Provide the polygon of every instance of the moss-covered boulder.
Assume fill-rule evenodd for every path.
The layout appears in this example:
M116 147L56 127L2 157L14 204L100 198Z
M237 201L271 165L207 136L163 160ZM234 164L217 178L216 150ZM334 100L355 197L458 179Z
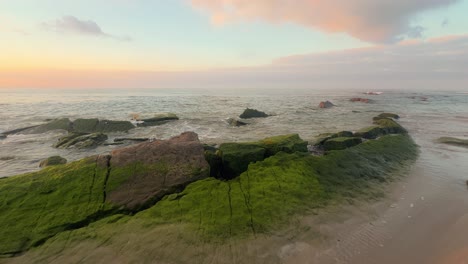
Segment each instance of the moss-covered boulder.
M154 126L161 125L170 121L171 121L179 120L179 118L176 114L172 113L159 113L157 114L145 115L137 117L136 120L139 121L138 126L146 127L147 126Z
M246 171L250 163L264 160L265 158L266 149L254 143L225 143L221 144L219 149L222 154L222 174L224 179L231 179L238 176L243 172Z
M392 119L388 118L382 118L384 119L375 120L374 123L380 127L384 133L385 134L403 134L407 133L407 130L404 128L402 126Z
M134 128L134 126L131 122L127 121L120 121L102 120L96 119L77 119L72 123L72 127L71 131L77 133L106 133L123 131L127 131Z
M52 156L48 158L41 161L39 167L43 168L46 167L51 166L62 165L67 163L67 160L64 158L60 156Z
M204 151L205 158L208 163L210 167L210 177L213 177L218 179L222 179L223 177L222 172L223 174L223 163L222 152L219 150L210 150L212 149Z
M0 256L18 254L32 247L40 245L50 238L63 231L80 228L111 214L134 212L152 205L163 196L180 191L189 183L208 177L209 169L203 155L203 148L195 133L185 133L170 140L149 142L115 151L110 155L95 156L60 166L47 167L37 172L1 179L0 184Z
M72 148L83 149L96 147L104 143L108 138L108 136L102 133L85 134L81 133L70 133L60 138L58 142L53 147L60 148Z
M264 112L254 109L252 109L248 108L244 110L244 111L239 117L244 119L255 118L264 118L270 116Z
M337 133L336 132L336 137L353 137L354 133L353 135L353 132L349 131L341 131Z
M437 142L440 143L452 145L466 147L468 147L468 139L462 139L450 137L442 137L438 139Z
M54 130L63 130L70 131L70 130L72 126L72 122L67 118L63 118L59 119L53 120L45 124L36 127L31 129L28 133L35 134L43 133Z
M308 142L301 139L298 134L292 134L286 135L277 136L266 138L258 142L261 147L265 148L265 156L268 157L272 156L279 152L293 153L296 152L308 152L307 148Z
M354 136L357 137L361 137L367 139L375 139L382 135L383 135L383 130L378 126L372 126L364 128L363 128L354 133Z
M325 150L329 151L334 150L341 150L356 146L362 143L362 139L358 137L336 137L338 138L333 138L328 140L324 142L324 146Z

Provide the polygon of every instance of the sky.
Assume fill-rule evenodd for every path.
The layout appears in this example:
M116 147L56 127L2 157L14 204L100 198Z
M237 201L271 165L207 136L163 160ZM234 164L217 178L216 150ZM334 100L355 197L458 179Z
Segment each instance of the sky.
M441 89L467 86L468 76L468 0L189 0L0 0L0 88L164 88L217 87L221 88L316 87L342 88L359 86L388 88L414 86Z

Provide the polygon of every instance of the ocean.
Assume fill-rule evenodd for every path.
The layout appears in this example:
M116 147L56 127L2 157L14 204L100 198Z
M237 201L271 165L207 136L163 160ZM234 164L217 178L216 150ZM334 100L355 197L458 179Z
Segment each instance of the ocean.
M95 118L115 120L130 120L132 113L143 114L170 112L177 114L180 120L153 127L136 128L126 133L117 133L109 134L109 141L116 137L137 137L166 139L186 131L195 131L202 142L213 144L224 142L256 140L275 135L298 133L304 140L313 140L319 133L354 130L371 125L372 117L381 112L394 112L401 116L400 122L408 129L415 140L425 150L430 153L462 152L466 153L466 149L438 144L433 141L442 136L468 137L468 93L462 91L456 92L431 92L385 91L380 95L366 95L360 90L334 91L297 89L275 90L216 90L212 89L178 90L51 90L30 89L32 90L0 90L0 133L10 130L44 123L48 119L67 117L71 119L82 118ZM60 131L30 135L16 134L0 141L0 178L38 170L39 160L55 155L60 155L71 161L95 154L106 153L120 146L103 146L90 150L72 150L56 149L51 147L64 132ZM249 120L250 125L242 127L232 127L225 121L229 118L237 118L246 107L258 109L272 115L271 117ZM333 102L337 106L330 109L318 109L319 102L326 100ZM351 97L362 97L371 99L373 103L349 102ZM434 166L434 161L430 159L422 161L429 167Z

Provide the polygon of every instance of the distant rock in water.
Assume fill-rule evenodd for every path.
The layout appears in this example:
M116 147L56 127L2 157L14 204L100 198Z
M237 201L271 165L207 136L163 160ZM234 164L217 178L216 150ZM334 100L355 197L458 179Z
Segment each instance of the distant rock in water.
M137 121L137 125L140 126L144 127L149 126L154 126L161 125L170 121L180 120L179 119L179 118L176 114L172 113L160 113L156 114L146 115L139 116L141 115L135 115L133 120Z
M329 101L324 101L326 102L322 102L319 104L319 108L330 108L336 105L334 105L334 104Z
M252 109L248 108L244 110L244 111L239 117L243 119L256 118L262 118L269 117L269 115L264 112L254 109Z
M79 133L69 133L69 134L59 139L58 143L55 144L54 147L59 148L76 148L81 149L92 148L102 144L108 139L107 135L100 133L87 134Z
M0 134L0 140L5 139L7 136L3 134Z
M381 114L380 114L376 117L381 118L386 118L399 119L400 117L399 115L392 113L383 113Z
M118 143L126 141L143 142L147 141L150 139L148 138L116 138L115 137L114 142Z
M372 100L365 98L351 98L350 100L351 102L355 102L370 103L371 101Z
M462 139L450 137L442 137L438 139L437 142L445 144L453 145L457 146L468 147L468 139Z
M74 121L73 120L71 132L82 133L105 133L125 131L131 130L136 127L129 121L114 121L110 120L88 119L78 119Z
M67 163L67 160L64 158L60 156L54 156L50 157L41 161L39 167L43 168L45 167L58 165L62 165Z
M136 127L131 122L125 121L100 120L96 118L90 119L77 119L71 122L69 118L62 118L53 120L41 125L33 126L22 128L17 129L5 132L2 134L7 135L20 133L27 134L37 134L44 133L55 130L65 130L69 132L80 133L105 133L127 131Z
M228 120L227 118L227 123L232 126L238 127L247 125L247 123L241 121L233 118L229 118Z

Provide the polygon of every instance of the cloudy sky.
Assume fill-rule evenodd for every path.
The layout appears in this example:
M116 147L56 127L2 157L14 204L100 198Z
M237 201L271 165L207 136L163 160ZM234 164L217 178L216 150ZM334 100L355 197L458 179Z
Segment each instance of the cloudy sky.
M299 87L322 88L371 87L394 88L411 87L441 89L465 87L468 80L468 0L79 0L0 0L0 88L133 88L248 87Z

